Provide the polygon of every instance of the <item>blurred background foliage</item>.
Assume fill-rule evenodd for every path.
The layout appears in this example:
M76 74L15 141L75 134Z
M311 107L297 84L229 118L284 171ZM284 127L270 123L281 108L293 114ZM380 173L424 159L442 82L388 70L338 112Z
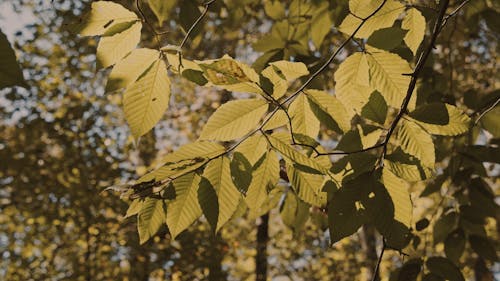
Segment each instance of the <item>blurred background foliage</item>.
M68 0L4 0L0 5L0 29L7 35L15 50L27 84L26 88L17 87L0 89L0 280L255 280L257 227L263 219L245 216L229 224L216 236L212 236L205 221L199 221L172 242L166 228L145 245L139 246L135 220L123 218L128 204L116 195L102 190L111 185L127 182L144 173L164 155L180 145L197 138L200 127L214 109L231 98L231 93L202 88L184 80L173 81L171 105L163 121L135 145L125 124L120 94L104 94L107 71L96 72L95 61L96 39L80 38L68 30L67 24L73 23L90 8L90 1ZM443 253L447 239L456 238L460 246L466 233L471 245L454 254L457 263L469 280L494 280L493 274L500 274L497 254L498 244L498 205L493 202L493 211L484 215L476 209L465 212L459 206L470 196L469 185L480 185L489 198L499 198L498 157L499 129L493 115L499 116L498 106L464 137L435 139L439 170L448 170L449 177L412 185L415 224L414 239L402 254L392 251L385 255L381 268L381 275L396 280L402 265L413 258ZM338 46L344 37L330 25L337 26L347 13L347 1L328 0L329 12L323 22L324 36L313 35L312 44L302 23L283 18L271 8L275 1L245 0L222 0L216 2L183 51L185 57L191 59L219 58L226 53L259 69L268 61L293 58L304 62L313 70L322 63L332 46ZM500 96L498 70L499 5L490 0L473 0L448 22L423 78L420 96L456 104L473 117ZM326 231L326 217L318 209L304 225L292 225L295 232L283 224L278 210L269 213L268 276L270 280L368 280L378 258L375 249L381 242L372 228L366 227L353 236L330 247ZM162 44L178 44L193 21L200 1L174 1L180 7L171 11L160 26L146 1L141 1L145 15L157 31L169 31L158 37ZM288 38L269 49L263 42L272 29L284 22L295 28ZM314 80L314 84L326 89L333 88L332 74L339 62ZM412 1L431 20L436 5L433 1ZM145 25L141 45L156 49L157 43L152 32ZM135 0L116 1L131 10L137 11ZM357 51L358 46L353 43L345 52ZM451 216L462 216L458 227L456 218L445 219ZM457 7L462 1L452 1L452 7ZM473 180L475 174L482 177L483 181ZM285 7L293 1L281 1ZM442 152L455 151L450 155Z

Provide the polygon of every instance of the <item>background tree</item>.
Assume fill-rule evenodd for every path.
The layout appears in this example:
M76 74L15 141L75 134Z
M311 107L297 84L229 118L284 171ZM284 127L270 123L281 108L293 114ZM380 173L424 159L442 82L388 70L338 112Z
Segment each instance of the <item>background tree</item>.
M497 124L498 83L495 79L498 29L494 20L499 8L489 1L414 2L372 1L373 6L357 6L359 1L240 1L180 2L150 1L115 1L132 11L130 23L109 19L98 27L108 29L99 43L91 39L75 42L74 27L78 15L90 13L89 2L59 1L52 5L26 1L20 7L34 3L38 13L55 20L30 27L32 34L19 35L17 47L29 90L18 88L3 90L3 125L7 133L1 150L3 163L2 216L7 234L2 237L5 261L1 273L9 279L69 279L106 280L120 275L131 280L164 279L244 279L267 275L256 270L254 255L262 262L262 244L255 240L265 227L265 217L269 218L268 276L297 280L366 279L377 276L375 267L379 262L381 277L409 281L418 272L426 278L460 280L459 267L467 278L493 280L493 264L496 260L498 207L494 200L498 188L498 163ZM130 110L125 105L125 115L136 138L136 147L123 126L123 112L116 109L123 94L111 92L124 84L118 78L120 62L114 67L105 88L106 71L95 74L93 53L97 44L97 66L105 66L115 59L103 50L107 39L131 31L138 22L142 24L140 47L163 50L169 66L171 95L167 114L153 132L137 138L148 130L131 119ZM277 116L260 134L268 137L254 147L268 146L265 160L249 155L250 140L227 154L233 157L201 160L203 150L185 158L176 147L198 137L228 141L227 129L215 134L210 120L232 100L243 101L251 96L259 108L264 100ZM214 238L206 223L218 229L220 214L198 202L205 217L181 233L190 223L169 219L168 205L176 205L171 192L192 179L200 180L197 198L217 199L211 188L218 188L206 170L219 164L228 168L250 211L241 210ZM164 226L139 218L140 240L154 240L140 247L133 220L121 225L125 205L111 193L98 194L103 188L145 174L148 168L161 166L166 173L179 172L184 180L158 186L162 193L140 193L143 218L155 218L146 214L145 204L163 207L158 195L166 198L168 230L178 235L175 241ZM252 191L252 182L274 155L281 155L279 181L257 211ZM387 198L370 171L386 158L382 180L387 190L405 191L407 185L412 201L388 192L396 212L385 209L381 217L366 216L362 209L380 209ZM407 110L400 110L404 95L378 80L398 80L406 92L419 66L417 91ZM404 232L386 226L396 218L411 228L409 246L394 245ZM397 216L401 206L414 207L413 218ZM352 77L353 61L357 68L367 67L369 75ZM417 63L419 56L435 47L425 65ZM260 77L254 82L251 70L240 62L252 63ZM342 223L337 222L345 212L355 216ZM329 247L329 242L350 234L355 234ZM308 192L308 188L322 188L325 194ZM224 89L196 86L209 82ZM377 62L389 75L385 78L377 69ZM287 80L298 78L286 93ZM330 91L295 91L303 87ZM362 23L353 40L345 40ZM227 149L231 143L224 142L215 148ZM302 62L306 65L288 64L279 60ZM236 59L217 59L228 53ZM115 16L121 9L119 5L112 6ZM179 46L182 52L182 68L179 64ZM333 156L313 157L331 151ZM153 179L147 175L135 183ZM361 223L372 222L356 232ZM356 187L374 188L371 193ZM324 177L333 178L323 187ZM341 46L342 53L330 57ZM280 126L281 134L270 133ZM328 67L310 77L323 65ZM88 17L83 16L82 24L88 24ZM57 44L47 49L47 41ZM266 71L270 62L278 62ZM155 183L164 180L154 176Z

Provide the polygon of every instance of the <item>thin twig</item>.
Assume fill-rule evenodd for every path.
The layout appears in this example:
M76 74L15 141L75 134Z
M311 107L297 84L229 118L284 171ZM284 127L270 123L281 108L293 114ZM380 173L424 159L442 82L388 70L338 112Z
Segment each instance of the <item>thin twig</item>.
M147 19L144 12L141 7L140 2L142 0L136 0L135 2L138 12L140 13L142 22L146 23L146 24L153 33L155 39L157 44L157 48L160 52L161 54L161 42L159 37L160 33L156 32L155 28L153 26Z
M210 7L216 0L209 0L202 5L204 5L204 9L202 13L200 15L190 27L186 33L183 39L179 45L178 48L179 66L179 72L181 67L183 67L182 62L182 49L186 43L191 34L196 27L206 15L207 14Z
M486 114L495 108L500 102L500 98L498 98L492 105L488 107L484 110L482 112L476 119L474 123L474 126L477 125L481 118Z
M384 239L380 255L379 256L376 266L373 273L372 281L376 281L380 280L380 275L379 275L381 260L382 262L383 256L386 248L386 244Z
M450 18L454 17L470 0L465 0L454 10L451 13L444 17L444 18L441 25L440 30L441 31L445 26Z

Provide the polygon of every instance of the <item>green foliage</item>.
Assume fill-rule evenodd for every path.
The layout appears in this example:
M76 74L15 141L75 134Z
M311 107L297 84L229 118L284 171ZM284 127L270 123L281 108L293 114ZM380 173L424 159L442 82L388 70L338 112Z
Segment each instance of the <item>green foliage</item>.
M150 1L149 7L161 25L175 13L179 13L179 24L187 33L180 46L170 45L163 46L158 33L153 30L158 49L136 48L141 43L142 21L151 29L156 28L145 19L117 4L107 1L96 1L78 29L82 36L102 36L97 47L97 69L113 66L106 89L108 93L124 88L123 109L133 137L137 139L149 132L161 120L171 101L171 82L182 86L185 80L197 83L199 91L211 91L212 85L225 94L222 103L212 103L213 114L196 120L204 124L197 140L167 155L158 167L141 177L129 191L134 200L126 216L137 215L140 244L153 237L166 221L171 238L175 239L203 215L215 234L225 225L246 213L252 218L279 209L282 222L296 233L303 231L316 210L326 211L331 245L357 233L362 226L374 227L382 237L384 247L407 252L411 240L414 252L420 251L421 234L413 232L413 220L417 232L431 231L433 240L432 248L444 243L445 257L429 256L426 249L396 272L395 280L416 280L425 266L427 273L422 280L465 280L458 267L465 252L472 250L491 263L498 260L492 240L488 236L486 218L497 218L498 208L489 184L479 178L487 178L496 183L483 166L483 162L499 162L490 152L496 152L498 141L498 100L490 99L481 106L471 97L462 99L453 97L454 85L444 85L444 70L431 66L442 54L432 52L438 37L452 15L446 16L448 1L432 13L416 5L393 0L348 0L348 6L326 1L266 1L262 4L245 0L245 10L238 9L230 0L216 5L223 22L258 7L269 17L262 21L271 25L269 32L253 42L253 50L264 53L254 61L254 69L236 58L220 54L217 59L203 60L203 52L193 60L185 58L182 49L191 35L193 48L211 36L198 35L200 26L195 26L207 13L212 2L207 2L202 13L196 1ZM439 217L433 221L415 213L411 194L417 190L421 197L441 196L453 199L447 208L438 203ZM333 16L343 16L336 28L348 38L330 58L317 55L325 50L325 42L336 42L329 37ZM473 143L479 136L494 145L479 147ZM325 71L332 62L339 63L334 75ZM446 195L442 186L448 182L454 195ZM424 190L422 181L437 176ZM173 100L180 107L199 108ZM426 30L429 35L429 43L423 46ZM452 67L451 59L439 67ZM433 29L427 29L427 22L435 24ZM489 133L475 129L478 124Z

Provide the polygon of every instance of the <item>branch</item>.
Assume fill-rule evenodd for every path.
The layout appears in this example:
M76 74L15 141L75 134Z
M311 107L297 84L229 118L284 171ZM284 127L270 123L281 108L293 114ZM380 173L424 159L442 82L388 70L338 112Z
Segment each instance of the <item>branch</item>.
M439 31L441 31L445 26L450 18L454 17L470 0L465 0L454 10L451 13L444 17L444 18Z
M387 153L387 147L390 139L395 130L395 129L402 117L406 114L408 107L410 101L416 86L416 84L420 74L424 67L425 63L432 51L435 45L438 36L441 31L444 20L444 15L449 4L449 0L443 0L440 9L438 13L438 17L434 26L430 41L427 47L421 55L417 63L414 71L411 75L411 80L405 97L398 113L391 125L383 143L383 150L380 158L382 161Z
M141 21L144 22L153 33L154 36L157 44L157 48L161 53L161 44L159 36L168 33L168 31L161 32L157 32L153 26L147 19L143 10L140 4L140 1L142 0L137 0L135 1L136 7L137 9L140 14L141 18Z
M482 117L489 112L495 108L500 102L500 98L498 98L492 105L483 110L479 116L476 119L473 125L476 126Z
M383 244L380 255L379 256L375 269L374 269L372 281L376 281L380 280L380 275L379 275L381 260L382 262L383 256L386 248L386 244L384 239L383 242Z
M278 106L266 116L263 122L254 130L248 133L237 142L225 151L213 157L206 159L204 164L200 168L207 164L211 161L222 156L226 155L238 147L244 141L258 132L263 130L264 127L279 110L284 110L291 122L288 113L284 107L285 104L292 100L306 88L312 81L316 77L323 71L324 71L346 45L351 41L367 20L374 16L385 4L388 0L384 0L377 9L365 18L362 19L362 21L354 31L339 47L319 69L311 75L303 85L283 102L278 104ZM181 173L173 177L169 177L163 180L158 181L154 180L146 183L139 183L132 186L132 189L137 190L139 186L146 184L147 189L135 193L130 196L130 199L141 197L150 196L154 193L161 193L170 182L186 174L187 173ZM179 46L179 58L181 64L181 55L180 51L192 31L207 13L209 8L216 0L210 0L203 5L205 5L205 9L198 19L193 24ZM305 144L298 144L292 141L297 145L312 147L316 153L319 153L316 148ZM382 144L377 145L367 150L382 146ZM267 138L266 134L263 135Z

